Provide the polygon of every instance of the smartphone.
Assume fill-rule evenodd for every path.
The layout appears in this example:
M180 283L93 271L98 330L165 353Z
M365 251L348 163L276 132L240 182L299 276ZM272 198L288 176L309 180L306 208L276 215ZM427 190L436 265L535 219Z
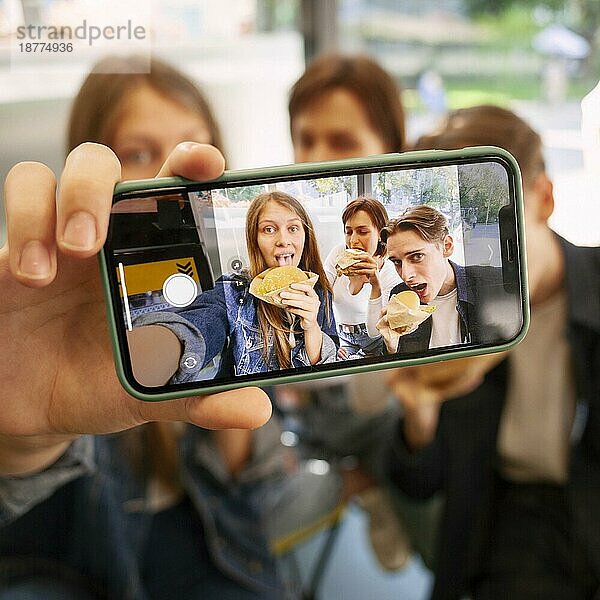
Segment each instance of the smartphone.
M525 336L529 320L520 171L514 158L506 151L491 146L449 151L420 151L347 160L225 172L219 179L203 183L174 178L122 182L116 186L108 233L100 259L117 372L127 392L143 400L161 400L252 385L267 385L412 365L510 349ZM442 228L431 234L434 221Z

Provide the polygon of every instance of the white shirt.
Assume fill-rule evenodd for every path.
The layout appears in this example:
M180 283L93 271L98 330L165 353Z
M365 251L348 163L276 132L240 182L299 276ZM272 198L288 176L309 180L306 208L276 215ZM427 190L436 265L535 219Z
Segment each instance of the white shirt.
M457 300L458 302L457 288L455 287L451 292L445 295L439 295L429 304L437 306L435 310L432 314L432 327L429 348L434 348L459 344L462 342L459 315L457 309Z
M325 272L333 289L333 308L336 324L358 325L367 323L367 317L372 305L378 316L383 307L387 305L391 289L402 281L391 261L385 261L378 275L381 291L380 297L372 300L370 298L372 287L370 283L365 283L360 291L356 294L351 294L349 288L350 280L346 275L338 276L335 269L337 258L341 252L345 249L345 245L341 244L333 248L325 260L324 265ZM380 336L379 332L375 329L375 337Z

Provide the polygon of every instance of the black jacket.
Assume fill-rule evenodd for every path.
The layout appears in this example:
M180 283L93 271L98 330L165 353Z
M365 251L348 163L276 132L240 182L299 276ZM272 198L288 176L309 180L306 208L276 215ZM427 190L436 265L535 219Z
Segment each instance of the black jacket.
M480 387L469 394L442 404L436 438L430 445L417 452L410 452L405 445L400 424L389 459L389 471L394 482L406 493L417 498L427 498L443 489L446 501L438 538L436 578L432 596L436 600L461 598L467 593L480 571L492 518L491 510L497 461L497 435L506 393L508 369L505 360L489 373ZM600 577L600 528L598 524L600 501L600 248L577 247L561 239L565 260L568 307L568 336L574 361L578 403L587 410L587 418L582 435L572 449L570 476L568 488L574 511L575 527L579 537L583 539L595 573Z

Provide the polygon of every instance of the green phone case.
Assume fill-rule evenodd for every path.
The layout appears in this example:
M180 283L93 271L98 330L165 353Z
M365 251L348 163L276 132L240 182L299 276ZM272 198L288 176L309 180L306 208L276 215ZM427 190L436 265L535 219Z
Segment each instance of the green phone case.
M218 392L238 388L258 385L262 387L275 384L297 382L399 367L412 366L509 350L523 340L529 325L529 307L526 269L524 223L521 175L516 159L505 150L491 145L457 150L434 150L387 154L372 157L323 162L287 165L257 169L225 171L221 177L209 183L214 185L246 182L273 177L305 175L336 170L346 170L409 164L435 166L439 164L449 164L459 160L492 157L497 157L507 164L513 177L514 198L517 217L517 233L521 288L523 324L517 336L507 342L492 347L456 349L437 356L404 358L376 365L353 365L352 361L329 372L307 373L284 375L274 372L272 377L256 382L233 382L225 384L211 385L206 381L199 382L198 388L156 393L144 393L137 390L127 380L123 364L124 359L119 344L113 302L109 288L108 265L103 251L99 256L109 326L117 374L122 385L132 396L147 401L159 401ZM136 192L145 192L183 187L200 183L177 177L168 177L155 179L122 182L115 185L114 196Z

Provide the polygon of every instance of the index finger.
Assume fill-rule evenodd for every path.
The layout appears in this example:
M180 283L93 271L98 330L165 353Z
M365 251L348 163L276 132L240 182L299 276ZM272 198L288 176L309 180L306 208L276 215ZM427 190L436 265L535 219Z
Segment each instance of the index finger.
M304 283L298 282L300 283L292 283L290 286L291 289L301 291L308 295L316 294L312 285Z
M60 249L65 253L82 257L90 256L99 251L105 240L112 202L112 194L115 184L120 178L120 164L115 154L107 147L99 144L85 143L74 149L68 156L60 182L57 224L57 238ZM224 160L220 152L212 146L190 142L184 142L176 147L169 156L157 176L160 177L176 175L195 180L207 180L216 178L223 172Z
M91 256L99 251L106 238L114 185L119 181L121 172L119 160L111 149L103 145L89 142L80 145L69 153L59 183L58 206L56 229L56 237L58 246L63 253L83 258Z

